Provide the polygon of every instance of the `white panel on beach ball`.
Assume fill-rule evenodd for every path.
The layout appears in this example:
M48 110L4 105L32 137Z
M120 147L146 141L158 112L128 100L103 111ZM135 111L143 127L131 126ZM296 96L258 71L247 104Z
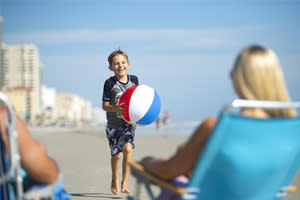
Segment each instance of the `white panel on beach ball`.
M146 114L150 107L152 103L154 96L154 91L153 89L149 87L144 85L140 85L140 86L136 88L133 94L132 94L129 106L129 115L132 122L135 123L141 119Z

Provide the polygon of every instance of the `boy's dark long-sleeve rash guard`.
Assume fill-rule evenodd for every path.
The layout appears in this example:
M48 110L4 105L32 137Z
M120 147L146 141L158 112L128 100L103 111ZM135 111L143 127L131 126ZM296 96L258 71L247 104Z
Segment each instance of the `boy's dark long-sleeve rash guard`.
M104 85L102 101L107 101L111 105L115 105L118 101L125 90L135 85L139 84L137 76L133 75L128 75L128 81L127 83L123 83L119 81L116 77L117 76L113 76L106 80ZM111 112L106 112L107 122L107 126L113 128L118 128L124 125L125 121L120 114L121 113Z

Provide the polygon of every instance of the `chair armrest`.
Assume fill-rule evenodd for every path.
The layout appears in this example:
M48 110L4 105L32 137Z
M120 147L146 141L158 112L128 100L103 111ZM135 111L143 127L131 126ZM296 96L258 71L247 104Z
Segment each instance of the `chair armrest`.
M131 168L131 170L135 173L136 173L144 177L149 180L153 183L161 187L167 188L168 189L177 194L182 195L186 193L186 189L184 187L180 187L173 184L169 182L156 177L150 173L146 171L142 165L138 163L131 160L130 162L129 160L129 164Z
M70 198L70 194L66 193L64 189L64 184L62 174L59 174L58 178L56 182L52 184L45 184L37 185L33 186L30 190L25 193L23 197L24 200L41 199L47 198L45 199L60 200L69 200Z

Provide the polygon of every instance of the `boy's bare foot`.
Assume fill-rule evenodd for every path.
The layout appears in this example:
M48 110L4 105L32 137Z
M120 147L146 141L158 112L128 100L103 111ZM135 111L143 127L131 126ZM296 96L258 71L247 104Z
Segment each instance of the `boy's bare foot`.
M126 188L125 188L120 191L123 193L130 194L130 191Z
M118 194L119 192L118 180L116 177L115 179L113 178L111 182L111 192L114 194Z
M122 194L123 193L130 194L130 192L127 188L127 183L125 184L122 180L121 189Z

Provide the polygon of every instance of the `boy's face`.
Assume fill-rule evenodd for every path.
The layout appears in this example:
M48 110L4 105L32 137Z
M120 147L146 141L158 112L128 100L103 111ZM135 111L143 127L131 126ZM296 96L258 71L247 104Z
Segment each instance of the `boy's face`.
M111 66L109 66L109 69L114 72L117 78L120 78L126 75L127 77L127 72L130 66L130 64L126 58L125 56L121 55L117 55L113 57Z

